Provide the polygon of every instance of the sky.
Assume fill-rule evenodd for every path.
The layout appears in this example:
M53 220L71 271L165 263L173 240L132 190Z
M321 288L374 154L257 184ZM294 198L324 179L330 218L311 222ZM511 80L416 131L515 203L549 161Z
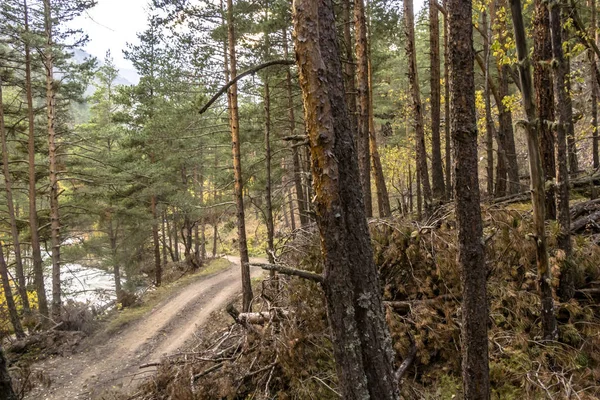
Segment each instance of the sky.
M148 0L98 0L97 5L71 22L73 26L81 29L88 34L90 42L82 49L101 60L109 49L116 65L121 69L133 69L131 63L123 58L122 50L126 48L127 43L137 43L137 38L136 34L146 29L147 23L147 6Z
M145 30L147 26L147 12L149 0L98 0L97 5L71 22L74 27L82 29L88 34L90 42L82 49L101 60L109 49L117 67L122 70L122 75L131 80L135 74L131 63L124 59L122 51L126 48L126 43L137 43L137 33ZM417 11L423 6L424 0L414 0L414 7Z

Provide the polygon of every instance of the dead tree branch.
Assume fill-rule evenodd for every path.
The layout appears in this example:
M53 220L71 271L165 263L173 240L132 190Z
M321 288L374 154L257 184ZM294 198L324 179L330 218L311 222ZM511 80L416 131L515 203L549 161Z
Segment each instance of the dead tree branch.
M275 60L264 63L249 69L238 75L230 81L217 92L202 108L199 112L200 115L207 111L214 102L227 91L230 87L236 83L241 79L249 75L254 74L259 71L266 68L276 65L294 65L296 62L293 60L289 60L282 59L278 60Z

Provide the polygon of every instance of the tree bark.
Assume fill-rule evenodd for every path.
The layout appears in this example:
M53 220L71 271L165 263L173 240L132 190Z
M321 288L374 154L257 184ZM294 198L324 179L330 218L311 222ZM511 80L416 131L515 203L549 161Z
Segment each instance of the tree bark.
M38 228L37 203L36 182L35 155L35 144L34 113L31 68L31 56L30 52L28 10L27 1L24 0L24 26L27 39L25 41L25 61L26 89L28 121L28 170L29 220L34 276L34 281L38 302L39 311L43 317L49 317L49 312L47 298L45 290L43 264L40 247L40 242Z
M493 197L494 195L494 151L493 147L494 129L494 122L492 119L490 94L490 86L489 82L490 76L490 54L489 31L487 12L485 10L481 13L482 23L482 28L486 33L483 37L484 65L484 73L485 77L484 82L484 96L485 106L486 128L486 174L487 190L488 196ZM505 172L503 176L497 176L496 180L505 179ZM499 155L497 159L501 159Z
M429 0L429 30L430 52L430 67L431 109L431 126L432 156L431 160L432 180L432 193L433 197L439 200L445 198L445 189L441 151L440 124L441 107L440 70L439 37L439 26L438 7L437 0Z
M490 395L488 355L488 339L487 335L488 307L486 284L487 273L483 241L483 226L481 216L478 174L477 133L475 104L474 59L472 24L464 22L472 20L472 0L448 0L449 41L453 44L449 54L450 72L451 131L454 145L455 175L454 183L457 225L458 231L458 258L461 269L462 297L462 370L464 394L464 399L489 399Z
M404 0L404 12L406 35L407 40L406 47L408 62L408 74L412 99L413 113L415 132L417 167L417 173L419 177L423 195L425 214L429 214L432 206L432 194L429 179L425 142L423 113L419 85L416 54L415 43L414 23L413 4L412 0Z
M344 79L346 94L346 100L351 124L352 136L356 144L358 140L358 119L356 87L356 66L353 47L352 33L351 30L352 22L350 17L351 13L351 0L344 0L341 2L342 10L342 18L344 45L345 56L346 58L344 65Z
M50 206L52 258L52 314L54 318L59 319L61 312L61 293L60 248L61 244L58 193L59 189L58 184L57 156L56 135L55 129L56 117L56 99L55 86L53 71L54 67L52 25L51 4L50 0L44 0L44 11L45 31L46 41L44 55L44 65L46 73L46 105L48 125L49 165L50 195Z
M363 189L364 197L364 201L367 217L372 217L371 172L370 142L369 133L369 113L370 109L369 86L368 48L367 39L366 18L363 0L354 0L355 37L356 59L357 68L356 72L357 82L358 113L357 124L357 146L360 171L360 181Z
M0 278L2 281L2 287L6 304L9 314L10 320L17 338L23 338L25 335L20 321L19 316L13 296L9 278L8 269L2 245L0 243Z
M0 346L0 398L7 400L17 400L17 397L12 387L11 378L8 371L8 367L6 359L1 345Z
M157 203L156 196L152 194L151 199L151 205L152 227L153 246L154 252L155 281L157 287L161 286L162 282L162 269L160 247L158 228ZM175 235L177 235L176 231L175 229Z
M250 276L250 272L248 264L249 260L246 235L244 206L243 195L243 182L240 151L239 115L238 104L237 83L229 87L228 94L229 115L232 141L232 148L234 175L234 195L236 203L237 213L238 238L241 266L242 285L243 297L243 312L249 312L250 310L253 297ZM237 74L235 25L233 10L233 0L227 0L227 24L228 40L229 72L231 79L235 79Z
M265 164L266 174L265 197L265 212L267 231L267 256L270 263L274 263L274 224L272 204L271 157L271 145L270 141L271 133L271 105L269 79L269 74L266 70L264 78L264 100L265 122L264 140L265 142ZM269 32L265 29L265 38L266 58L270 58L270 49ZM267 24L268 22L268 7L265 11L265 18Z
M451 145L450 122L450 104L449 81L449 61L448 24L448 19L447 14L444 17L444 89L445 107L444 111L445 147L446 179L445 183L447 199L451 199L453 190L452 187L452 180ZM447 0L443 0L443 6L447 11Z
M536 260L538 275L538 285L542 306L542 327L544 339L552 340L556 338L558 333L551 285L551 272L549 268L547 245L545 230L545 201L544 178L538 136L540 121L533 98L533 88L524 26L520 0L510 0L511 9L518 59L518 66L521 84L521 91L524 107L527 117L527 137L530 172L531 192L535 233L536 255Z
M599 147L598 124L598 84L595 78L596 56L594 52L590 49L588 49L589 66L590 70L589 76L589 80L591 88L591 115L592 135L593 139L592 144L592 148L593 168L597 170L600 166ZM597 42L596 26L596 0L588 0L588 6L590 9L591 16L590 21L589 35Z
M295 0L294 8L295 45L305 108L305 119L309 136L315 194L314 202L324 259L324 288L341 393L344 400L373 399L383 400L400 398L393 371L393 352L385 320L377 271L374 262L367 224L362 190L356 183L360 176L354 143L351 136L350 123L346 106L341 64L339 58L332 1L328 0Z
M29 312L30 308L29 300L27 294L26 280L25 278L20 244L19 233L17 226L15 210L13 199L12 184L12 177L10 173L7 140L7 136L5 126L4 113L2 95L2 78L0 75L0 137L2 156L3 169L7 207L13 245L15 256L15 270L17 278L17 289L22 301L25 312Z
M113 223L112 216L111 214L109 222L109 240L110 244L112 261L113 265L113 273L115 285L116 297L117 303L121 303L123 292L122 294L120 265L118 261L117 244L117 232L114 228Z
M508 177L507 187L509 195L519 193L521 189L515 142L512 116L512 112L503 102L505 97L509 95L509 86L510 66L502 60L497 63L499 78L498 90L499 98L497 106L499 114L498 144L499 152L498 163L501 160L505 163ZM495 18L495 15L492 19L496 28L496 37L501 47L504 49L508 41L509 29L506 18ZM507 4L506 0L499 0L491 10L501 7L507 10ZM496 189L496 196L501 197ZM502 160L499 155L503 155ZM497 179L497 184L499 183L499 179Z
M569 184L569 176L567 162L567 149L566 134L568 130L567 126L572 123L572 112L570 94L567 90L565 78L568 72L567 62L562 47L563 42L562 31L561 5L559 0L549 4L550 10L549 17L552 47L554 72L554 90L556 97L556 108L558 115L558 122L556 126L556 139L555 143L556 151L556 193L557 219L560 229L557 239L558 248L563 250L567 261L562 263L560 280L559 293L562 301L568 301L574 294L575 289L573 272L569 261L572 251L570 229Z
M550 64L552 57L552 52L549 28L549 15L545 0L535 0L535 6L533 28L534 47L533 54L533 62L535 97L536 107L538 111L539 122L540 148L542 159L542 165L546 187L546 219L556 219L556 206L554 190L550 183L556 178L556 167L554 149L554 136L550 125L554 120L554 100Z

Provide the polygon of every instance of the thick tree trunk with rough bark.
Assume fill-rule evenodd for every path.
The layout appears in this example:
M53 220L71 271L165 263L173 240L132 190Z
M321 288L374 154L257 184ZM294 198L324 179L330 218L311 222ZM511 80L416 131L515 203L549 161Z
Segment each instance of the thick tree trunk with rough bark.
M539 128L540 148L542 159L542 164L546 186L546 203L545 207L547 219L556 219L556 205L553 187L550 183L556 178L556 167L554 149L554 134L550 124L554 121L554 98L550 64L552 57L552 52L549 27L549 15L545 0L535 0L535 6L533 28L534 47L533 54L534 87L535 91L535 101L539 119Z
M54 76L53 71L54 67L52 25L51 5L50 0L44 0L44 8L45 32L46 46L44 52L44 64L46 75L46 106L48 126L49 164L50 202L51 235L52 283L52 314L54 318L59 319L61 312L60 251L61 242L60 233L59 205L58 200L59 191L58 182L56 134L55 128L56 120L56 98Z
M429 0L429 30L430 52L430 69L431 127L432 155L431 159L432 181L432 194L435 199L441 199L445 198L445 187L441 151L440 125L441 103L440 75L439 32L439 26L438 7L437 0Z
M253 296L250 277L249 262L246 234L244 205L243 194L243 182L241 162L239 119L237 83L231 86L228 91L228 100L230 125L232 140L232 148L234 175L234 195L236 203L237 212L238 240L241 265L242 286L243 296L243 312L249 312ZM227 0L227 20L228 42L229 72L230 78L234 79L237 75L235 24L233 10L233 0Z
M562 23L564 22L561 17L560 2L556 0L549 5L550 9L549 17L553 57L554 75L554 90L556 98L556 107L558 118L555 128L556 134L555 142L556 152L556 194L557 218L560 228L556 243L560 249L564 251L566 260L561 267L559 293L562 301L568 301L574 294L573 272L569 262L572 251L570 228L569 187L569 176L567 162L567 149L566 134L568 130L568 125L572 124L572 112L570 94L567 90L565 78L568 72L567 61L563 52Z
M485 262L478 176L477 133L475 104L474 59L472 24L464 22L472 19L472 4L470 0L448 0L449 41L452 45L449 56L450 70L451 131L454 145L455 175L454 186L458 235L458 258L461 268L462 298L462 370L464 394L465 399L489 400L490 392L489 379L487 327L488 321L488 307L486 285L487 270Z
M372 206L371 185L371 160L370 153L369 120L370 103L369 92L369 77L367 33L365 10L363 0L354 0L355 43L356 53L356 61L357 67L356 71L357 83L358 115L357 122L357 145L360 173L360 181L363 189L364 195L366 214L368 218L373 216Z
M6 199L9 221L15 256L15 269L17 280L17 289L22 301L25 313L30 310L29 300L27 294L27 290L22 258L19 234L16 218L12 188L12 177L10 173L7 140L7 136L5 126L4 113L2 97L2 79L0 76L0 138L2 154L3 171Z
M17 400L17 396L13 390L12 385L11 378L8 371L8 367L6 359L1 345L0 346L0 398L4 400Z
M352 35L351 26L352 26L351 15L351 0L344 0L341 2L342 10L342 30L344 41L344 51L345 55L344 70L344 79L346 94L346 100L351 124L352 136L356 142L358 139L357 134L358 124L358 120L356 86L356 68Z
M429 214L432 206L432 195L428 171L424 129L423 107L421 102L418 76L415 41L413 5L413 0L406 0L404 3L404 13L406 36L407 40L406 45L406 49L408 61L408 74L412 99L413 114L415 131L416 152L417 166L417 173L419 177L423 195L425 214Z
M36 179L35 156L35 146L34 113L31 68L31 63L30 44L27 39L25 42L25 67L28 122L28 177L29 213L29 221L31 240L32 257L34 273L34 281L38 302L39 311L43 317L49 317L49 312L45 288L44 279L43 262L41 254L38 227L37 204ZM24 23L25 33L29 34L28 6L26 1L24 1Z
M538 276L538 285L542 306L541 312L543 337L548 340L555 340L558 334L551 283L551 272L549 266L545 228L545 202L544 177L538 136L540 121L533 98L533 88L531 74L531 68L527 48L527 44L520 0L510 0L511 9L518 59L518 66L521 84L523 104L527 117L527 138L530 172L531 192L535 233L534 238L536 246L536 260Z
M315 209L321 237L321 245L324 258L324 289L342 398L349 400L374 400L399 399L399 394L393 371L393 353L383 310L380 286L369 237L362 190L356 183L359 178L358 163L347 110L335 28L333 5L330 0L295 0L294 8L295 45L305 108L305 119L309 136L315 194Z

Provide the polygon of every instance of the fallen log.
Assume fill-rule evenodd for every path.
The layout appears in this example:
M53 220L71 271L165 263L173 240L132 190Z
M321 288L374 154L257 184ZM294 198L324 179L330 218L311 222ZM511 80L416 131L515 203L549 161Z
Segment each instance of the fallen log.
M237 317L241 323L253 324L262 325L269 321L279 321L285 317L289 316L289 311L285 310L272 310L274 311L256 312L239 313Z
M593 224L599 227L598 223L600 220L600 211L596 211L596 212L580 218L576 220L571 223L571 232L574 233L586 228L588 225Z
M570 207L571 220L573 221L577 219L585 213L589 213L592 211L596 211L600 206L600 198L594 200L586 201L576 204Z

